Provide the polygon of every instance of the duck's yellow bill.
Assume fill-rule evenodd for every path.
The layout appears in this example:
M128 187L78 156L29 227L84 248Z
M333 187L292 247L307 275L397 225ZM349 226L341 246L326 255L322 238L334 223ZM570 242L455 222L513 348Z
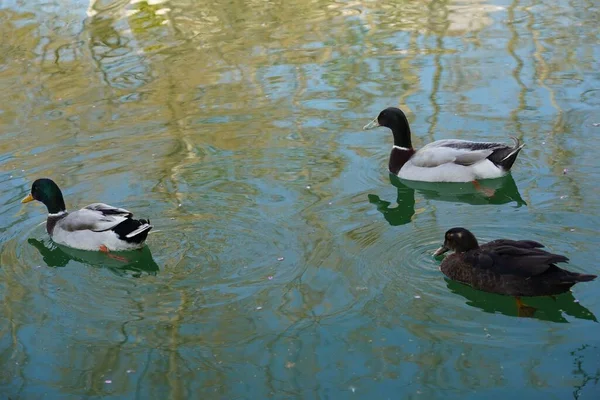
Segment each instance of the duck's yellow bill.
M21 203L27 203L35 200L31 194L31 193L26 196L26 197L21 200Z

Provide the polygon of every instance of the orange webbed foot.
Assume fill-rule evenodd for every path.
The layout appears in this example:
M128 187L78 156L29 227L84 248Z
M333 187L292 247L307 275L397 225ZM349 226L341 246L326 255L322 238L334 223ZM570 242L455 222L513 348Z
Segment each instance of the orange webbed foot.
M109 257L122 262L128 262L128 260L126 258L112 254L111 254L109 249L104 245L102 245L99 247L99 251L104 253Z
M495 189L486 188L482 186L481 185L477 180L472 180L474 181L471 181L476 190L480 192L487 197L491 197L494 196L495 192Z
M523 303L519 297L514 298L516 299L518 314L519 317L526 317L530 318L533 317L536 311L536 308L528 306Z

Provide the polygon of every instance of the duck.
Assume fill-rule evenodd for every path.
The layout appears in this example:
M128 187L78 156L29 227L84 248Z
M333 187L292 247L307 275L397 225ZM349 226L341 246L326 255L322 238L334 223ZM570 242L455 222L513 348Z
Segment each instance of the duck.
M389 160L389 172L405 180L431 182L472 182L478 187L478 180L499 178L508 174L523 146L517 138L511 137L514 142L513 146L502 143L492 142L479 142L455 139L438 140L430 143L418 150L413 149L411 138L411 131L406 115L401 109L394 107L388 107L380 112L378 116L362 128L367 130L379 127L386 127L392 130L394 141Z
M593 281L596 275L573 272L558 267L555 263L565 263L570 260L565 256L544 251L544 244L531 240L499 239L480 245L473 233L463 227L453 227L446 232L443 245L433 253L437 257L451 250L455 252L443 259L440 268L441 272L450 279L465 284L482 291L515 297L519 311L527 315L535 311L532 307L527 306L521 301L520 297L552 296L567 292L575 283Z
M47 207L48 213L46 224L47 233L55 243L80 250L109 252L139 249L143 247L149 232L153 227L148 219L132 219L133 215L130 211L103 203L94 203L72 212L67 212L62 192L59 187L53 180L46 178L41 178L34 181L30 192L21 202L26 203L36 200L42 203Z

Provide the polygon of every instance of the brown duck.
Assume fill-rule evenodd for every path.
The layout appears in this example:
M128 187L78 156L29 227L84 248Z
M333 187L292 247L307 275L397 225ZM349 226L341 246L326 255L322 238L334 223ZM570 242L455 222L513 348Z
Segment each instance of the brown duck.
M596 275L575 273L559 268L555 263L568 262L568 258L562 255L553 254L541 249L545 246L532 240L518 240L500 239L489 242L480 246L474 235L468 229L457 227L446 231L444 245L434 252L434 257L451 250L456 252L443 260L440 269L448 278L469 285L478 290L516 297L519 314L523 313L528 314L536 310L526 306L520 301L519 296L550 296L567 292L575 283L590 281L596 278Z

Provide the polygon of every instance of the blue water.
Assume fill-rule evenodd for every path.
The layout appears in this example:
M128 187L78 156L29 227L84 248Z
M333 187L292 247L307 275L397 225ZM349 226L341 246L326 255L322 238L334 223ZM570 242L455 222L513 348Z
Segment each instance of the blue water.
M3 2L0 6L0 180L5 188L0 195L0 394L11 399L284 399L295 398L468 399L517 397L531 399L596 399L599 393L598 282L577 284L569 295L526 300L537 310L533 318L519 318L513 298L483 293L445 279L431 255L450 226L467 226L482 242L500 237L533 239L570 258L569 270L598 274L600 103L598 4L588 1L489 1L407 2L394 4L321 1L288 2L108 1ZM409 115L415 147L443 138L506 141L512 135L527 143L509 177L482 184L496 193L489 198L467 184L411 186L388 176L386 164L393 138L387 129L365 131L361 128L387 106L399 106ZM99 201L127 208L155 225L145 248L125 263L97 254L54 246L43 229L46 211L40 203L20 204L34 179L49 176L61 186L70 210Z

